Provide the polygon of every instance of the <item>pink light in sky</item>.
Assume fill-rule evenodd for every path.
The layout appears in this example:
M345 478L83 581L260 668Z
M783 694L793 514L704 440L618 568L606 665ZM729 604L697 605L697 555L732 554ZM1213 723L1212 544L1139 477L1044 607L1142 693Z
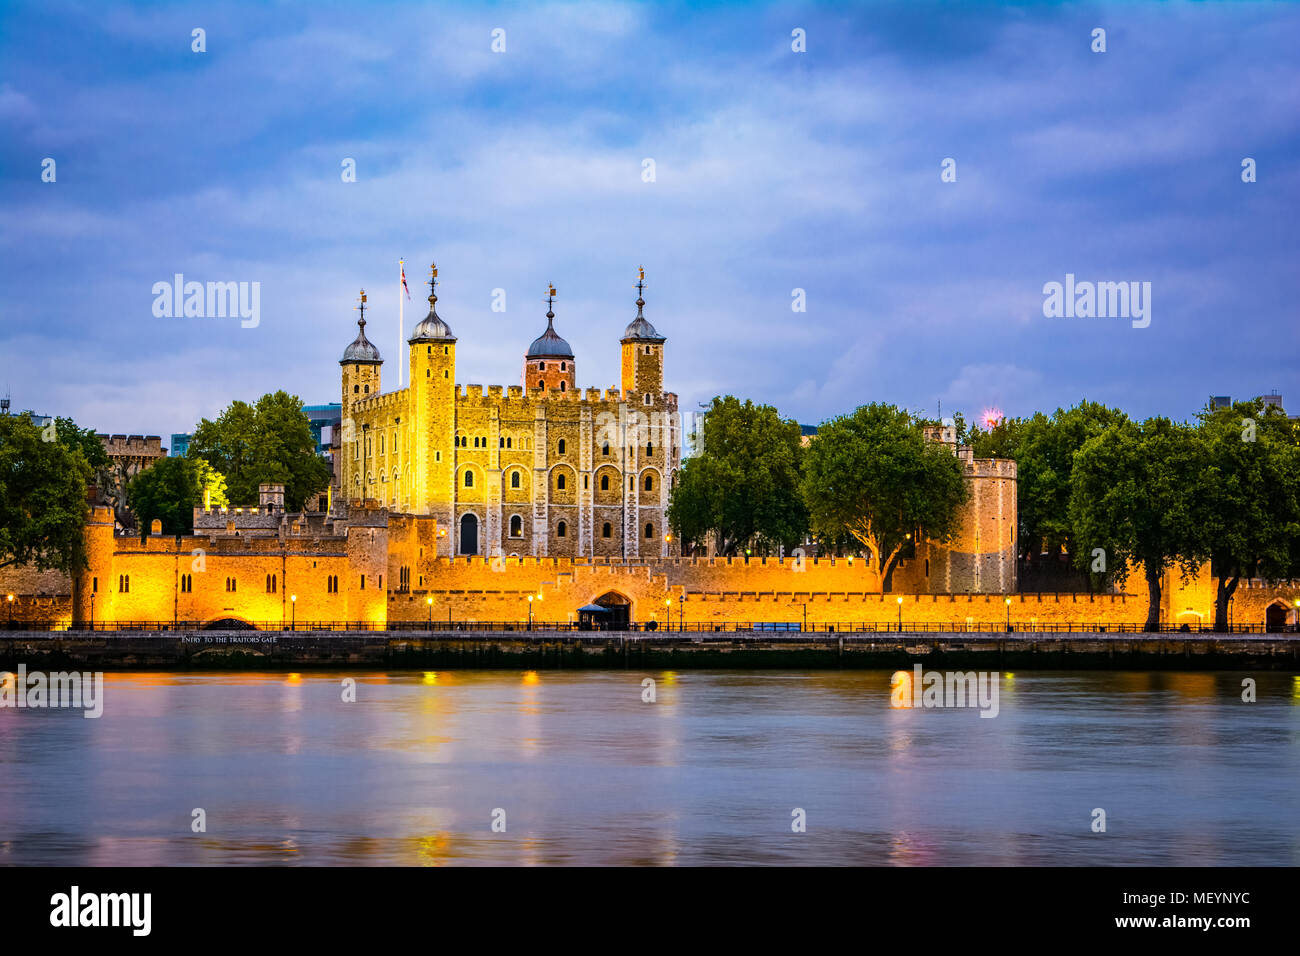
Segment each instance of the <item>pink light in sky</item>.
M985 408L982 414L982 422L986 430L990 430L998 425L1005 415L1001 410L995 407Z

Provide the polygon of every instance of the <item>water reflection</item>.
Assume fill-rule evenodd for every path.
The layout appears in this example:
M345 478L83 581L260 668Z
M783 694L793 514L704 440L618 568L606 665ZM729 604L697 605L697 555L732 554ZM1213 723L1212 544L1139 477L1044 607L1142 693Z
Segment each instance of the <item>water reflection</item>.
M1300 677L1257 673L1256 703L1242 702L1242 674L1081 672L1002 674L999 717L981 720L976 709L896 708L889 671L855 672L626 672L235 673L107 675L104 717L94 721L68 710L0 710L0 863L121 865L216 864L846 864L1295 864L1300 861ZM1101 805L1124 840L1090 840L1089 813ZM807 811L808 832L791 833L791 810ZM207 833L191 832L191 811L207 811ZM506 810L507 832L491 831L493 809ZM344 678L355 680L355 700L344 694ZM646 700L644 679L654 680L654 702Z

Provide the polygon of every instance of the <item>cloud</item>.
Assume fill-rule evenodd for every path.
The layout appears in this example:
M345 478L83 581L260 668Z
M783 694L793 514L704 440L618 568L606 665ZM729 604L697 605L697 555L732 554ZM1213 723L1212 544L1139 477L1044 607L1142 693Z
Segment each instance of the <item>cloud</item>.
M784 414L814 423L875 399L910 406L999 404L1014 414L1090 397L1124 403L1134 414L1193 412L1216 381L1253 380L1300 390L1298 375L1269 345L1285 332L1298 242L1290 219L1298 204L1300 9L1110 8L1110 52L1088 52L1093 11L1073 8L935 10L887 4L866 12L819 4L799 9L810 52L790 52L788 14L781 7L672 9L627 4L304 6L293 12L219 2L203 14L131 6L0 13L1 119L13 134L0 143L0 257L8 295L0 307L0 371L21 404L88 411L108 431L180 431L234 399L285 386L316 402L337 394L337 358L354 333L356 291L369 290L373 337L396 375L396 258L404 255L415 301L405 310L408 330L425 310L420 285L429 259L442 264L439 310L460 337L461 381L515 383L523 350L545 325L540 296L549 280L560 288L556 326L575 347L582 384L616 384L619 334L633 314L635 266L648 268L647 313L668 338L668 383L687 408L725 391L778 405ZM1144 336L1097 324L1052 324L1041 317L1041 284L1065 275L1154 281L1157 315ZM178 272L198 280L262 282L263 325L153 319L151 285ZM1260 160L1260 183L1239 183L1241 155ZM59 183L39 183L39 157L58 158ZM189 29L208 29L208 54L189 53ZM957 159L958 182L940 182L940 160ZM507 53L489 51L493 28L507 30ZM805 289L809 311L791 312L791 289ZM358 182L341 182L343 158L356 159ZM495 288L507 290L508 312L490 310ZM645 157L656 161L656 182L641 180ZM54 360L25 361L34 345Z

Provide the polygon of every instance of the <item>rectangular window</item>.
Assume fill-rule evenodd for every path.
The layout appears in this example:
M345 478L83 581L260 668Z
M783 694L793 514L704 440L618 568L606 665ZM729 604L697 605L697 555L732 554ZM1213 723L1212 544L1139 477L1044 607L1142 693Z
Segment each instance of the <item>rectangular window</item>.
M96 594L98 589L97 586L97 577L92 577L92 592Z
M363 590L365 589L365 585L366 579L363 573L360 577L360 589Z

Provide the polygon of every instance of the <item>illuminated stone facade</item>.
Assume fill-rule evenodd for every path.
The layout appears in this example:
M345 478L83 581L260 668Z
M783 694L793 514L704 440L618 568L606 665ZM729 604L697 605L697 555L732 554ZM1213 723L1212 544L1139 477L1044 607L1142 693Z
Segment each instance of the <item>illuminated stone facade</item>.
M458 385L455 336L436 311L436 273L430 284L430 311L408 340L409 385L396 391L382 392L382 358L365 336L363 311L358 335L341 359L342 416L337 503L371 498L391 511L435 518L438 526L437 555L609 557L660 557L678 553L665 524L667 506L680 462L681 436L676 394L664 390L664 339L643 316L644 300L638 296L636 317L622 335L621 387L604 390L576 387L576 358L553 328L553 312L548 312L548 327L525 355L521 386Z

